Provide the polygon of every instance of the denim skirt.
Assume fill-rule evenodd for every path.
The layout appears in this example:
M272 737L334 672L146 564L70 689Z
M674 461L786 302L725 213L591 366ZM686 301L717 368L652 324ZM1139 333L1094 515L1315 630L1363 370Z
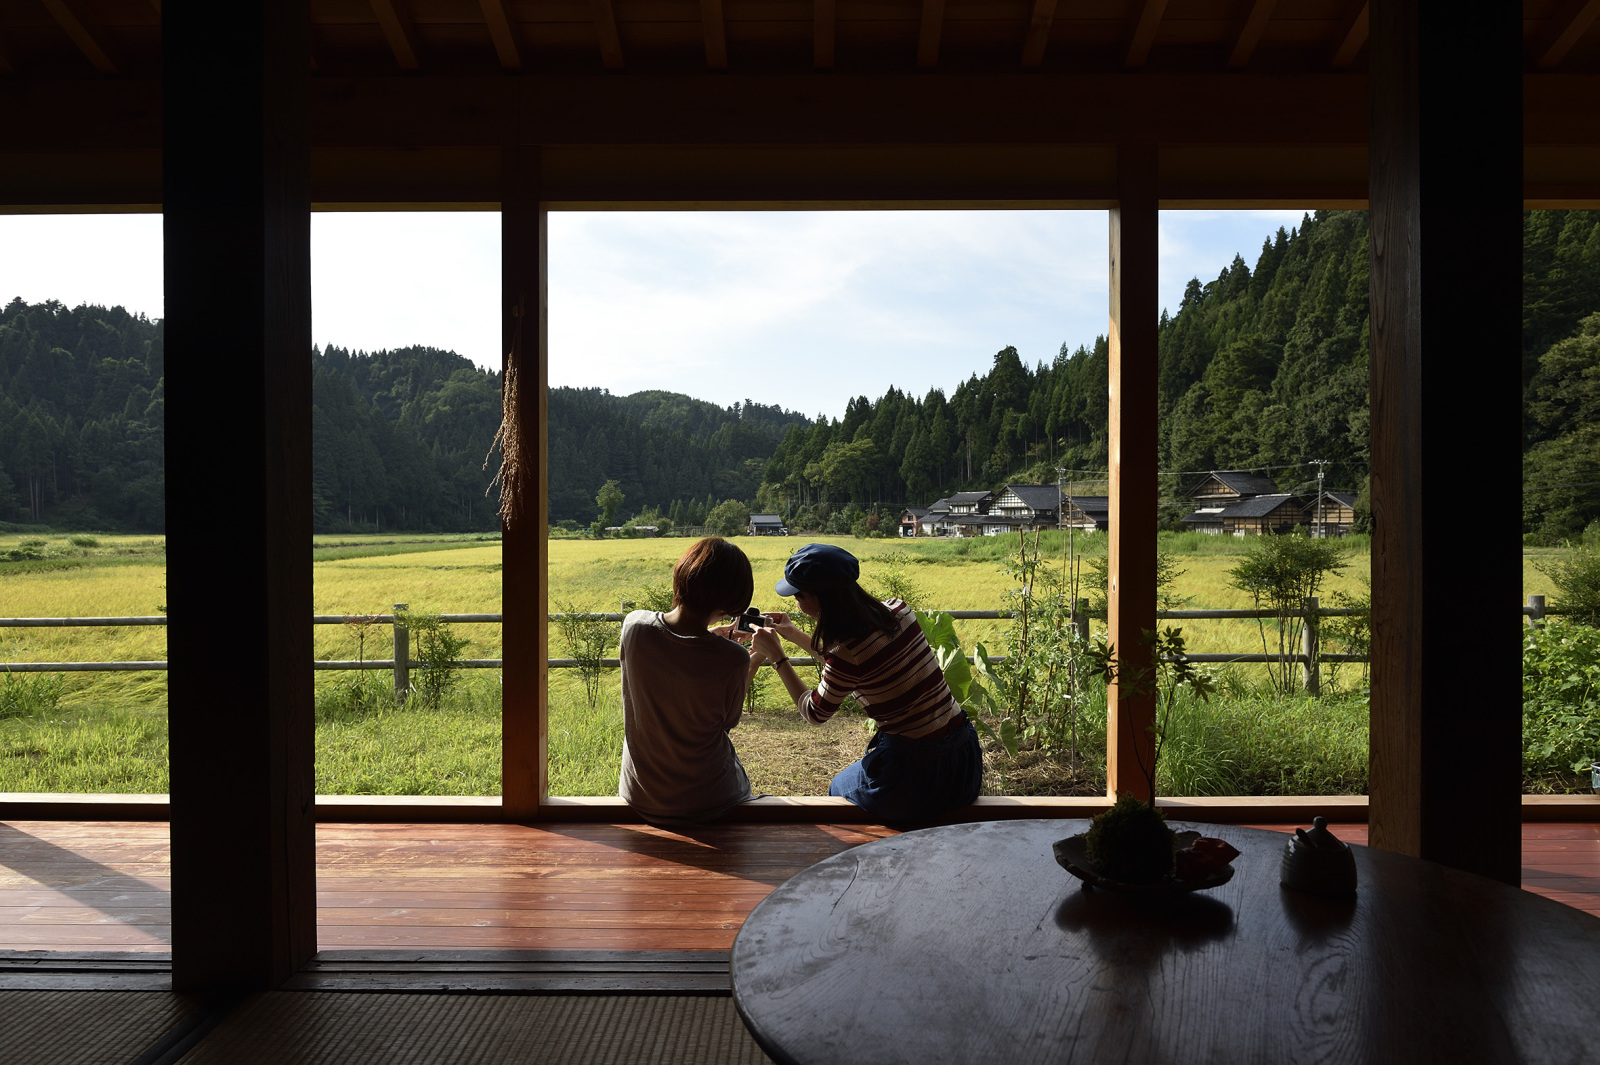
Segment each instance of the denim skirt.
M950 732L935 738L910 738L881 731L873 735L861 759L834 776L828 794L845 797L887 824L910 825L930 821L949 811L972 803L980 794L983 771L981 747L970 720Z

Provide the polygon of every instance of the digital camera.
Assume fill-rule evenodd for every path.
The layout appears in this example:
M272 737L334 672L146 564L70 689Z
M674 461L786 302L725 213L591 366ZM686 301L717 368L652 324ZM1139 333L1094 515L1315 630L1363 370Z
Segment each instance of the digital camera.
M750 606L742 615L737 618L735 627L737 631L746 632L753 632L757 629L764 627L765 619L758 607Z

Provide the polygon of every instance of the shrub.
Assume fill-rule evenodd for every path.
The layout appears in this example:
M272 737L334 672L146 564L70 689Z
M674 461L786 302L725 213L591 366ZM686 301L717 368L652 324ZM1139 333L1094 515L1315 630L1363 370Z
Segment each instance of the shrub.
M602 615L583 611L573 603L558 603L555 626L571 658L578 662L578 669L583 680L586 702L592 711L599 705L602 664L613 638L612 625Z
M1555 605L1583 624L1591 626L1600 625L1600 543L1586 533L1584 542L1572 546L1564 557L1555 557L1536 563L1536 568L1554 583L1559 592Z
M1280 535L1266 535L1250 538L1249 555L1229 572L1232 586L1250 594L1258 609L1270 609L1276 616L1278 656L1298 654L1305 599L1317 595L1325 578L1346 568L1345 549L1337 540L1313 539L1297 532ZM1268 678L1275 689L1286 694L1295 690L1300 679L1299 665L1284 658L1267 665ZM1258 621L1264 654L1271 653L1264 618Z
M84 548L93 548L99 546L99 541L97 537L86 535L75 535L68 538L70 543L75 547Z
M0 718L38 716L54 712L58 707L60 699L65 690L65 677L61 674L31 673L8 673L0 678Z
M1526 789L1539 791L1570 791L1582 788L1584 781L1574 774L1583 774L1600 754L1600 629L1552 618L1545 626L1529 630L1524 642L1523 665L1523 763Z
M444 696L457 682L459 675L457 660L471 641L455 634L439 615L413 611L399 613L398 619L410 632L413 642L413 655L422 663L412 687L429 708L438 708Z

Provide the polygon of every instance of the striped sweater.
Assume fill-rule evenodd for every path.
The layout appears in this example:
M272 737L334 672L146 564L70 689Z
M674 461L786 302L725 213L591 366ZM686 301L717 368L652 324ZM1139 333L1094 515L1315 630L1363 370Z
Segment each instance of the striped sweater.
M853 695L883 731L915 739L936 732L964 713L945 683L935 655L910 608L900 599L885 602L900 623L897 633L875 633L863 639L841 643L823 657L822 679L816 689L805 693L797 703L803 717L816 725L832 717L846 696Z

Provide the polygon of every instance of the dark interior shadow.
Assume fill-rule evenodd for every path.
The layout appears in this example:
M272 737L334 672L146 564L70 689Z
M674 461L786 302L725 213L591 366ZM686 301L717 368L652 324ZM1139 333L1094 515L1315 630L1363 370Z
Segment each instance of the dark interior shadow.
M1055 924L1062 930L1084 934L1097 954L1107 961L1152 963L1171 950L1189 952L1232 936L1236 918L1230 905L1196 892L1165 896L1123 895L1101 890L1074 890L1063 899L1055 911Z
M120 924L132 913L149 913L165 918L162 924L137 926L159 941L170 944L170 891L101 864L68 848L22 831L7 823L0 822L0 865L22 872L40 882L34 890L55 890L77 904L99 911ZM130 896L126 901L119 901L117 896Z
M1358 897L1334 898L1323 897L1280 886L1280 894L1285 914L1289 924L1305 941L1319 942L1342 934L1352 923L1358 908Z
M582 825L540 824L543 831L626 852L654 856L665 862L731 876L776 887L800 871L820 861L864 843L842 840L815 824L735 822L683 828L655 828L646 825L620 824L609 826L622 831L622 839L596 840Z

